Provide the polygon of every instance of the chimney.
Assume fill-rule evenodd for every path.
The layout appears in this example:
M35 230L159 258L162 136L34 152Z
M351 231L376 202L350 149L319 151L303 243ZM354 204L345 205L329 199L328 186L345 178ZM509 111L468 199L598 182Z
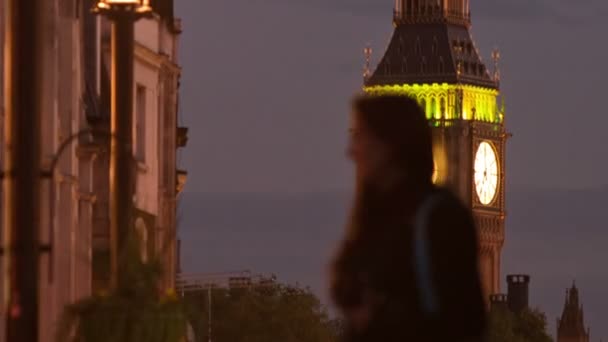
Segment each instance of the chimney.
M517 314L518 314L527 309L529 304L529 292L530 276L526 275L507 275L508 291L508 309Z
M505 294L495 294L490 296L490 308L492 311L497 310L508 310L509 306L508 305L508 296Z

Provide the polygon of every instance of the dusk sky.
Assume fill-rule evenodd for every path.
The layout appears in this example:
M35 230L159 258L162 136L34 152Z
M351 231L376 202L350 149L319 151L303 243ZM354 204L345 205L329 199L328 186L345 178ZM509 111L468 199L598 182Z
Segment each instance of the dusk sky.
M360 89L362 81L363 49L368 42L374 49L374 60L378 62L391 36L392 0L178 0L177 13L184 21L181 55L184 70L181 91L181 116L191 130L189 148L183 153L183 161L190 173L187 191L224 192L294 192L349 188L351 169L343 156L348 119L348 102L352 94ZM605 132L608 122L605 95L608 72L608 45L604 43L607 30L608 3L602 0L472 0L473 34L487 65L491 66L489 55L494 46L501 49L502 89L507 101L507 126L514 135L508 146L507 174L509 185L560 188L581 188L607 184L608 162L605 151Z
M349 100L362 86L363 49L368 43L374 50L373 61L378 63L391 37L393 0L176 0L177 14L184 21L181 45L182 78L181 89L181 124L190 127L188 147L181 153L181 165L189 171L183 229L185 269L200 272L221 271L250 260L260 271L282 266L269 263L284 258L284 277L306 282L310 274L323 274L323 263L339 235L346 205L342 199L352 186L352 168L344 156L347 135ZM502 93L506 96L506 123L513 137L508 143L507 158L507 243L503 260L505 272L530 272L533 276L533 301L547 311L552 330L563 301L563 290L576 278L581 284L593 338L608 337L605 325L608 281L603 264L608 257L606 232L608 183L606 80L608 76L608 45L605 36L608 31L608 2L601 0L472 0L473 36L486 63L491 69L490 52L497 46L501 52ZM307 226L315 234L326 234L319 250L308 250ZM305 208L296 210L284 199L305 194L332 193L328 196L300 197L293 205ZM308 215L304 221L282 228L299 215ZM250 194L271 194L262 202ZM312 206L323 201L327 204L319 209ZM268 248L270 242L280 247Z

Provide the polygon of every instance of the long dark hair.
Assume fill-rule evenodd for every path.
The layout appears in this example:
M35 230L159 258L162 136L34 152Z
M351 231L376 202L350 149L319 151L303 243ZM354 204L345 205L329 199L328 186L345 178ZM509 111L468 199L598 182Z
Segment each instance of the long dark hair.
M375 179L357 178L356 191L349 226L349 234L351 239L365 238L362 236L377 230L381 226L386 226L384 221L393 219L390 211L393 209L401 213L407 213L408 209L413 207L420 194L430 187L434 167L432 147L432 137L428 122L423 111L416 101L411 98L403 96L378 96L365 95L354 98L352 106L354 118L359 126L363 126L387 147L391 172L398 174L399 178L388 190L379 190ZM384 175L374 175L371 177L381 177Z
M411 181L418 181L427 182L431 179L434 166L433 159L431 131L428 122L422 109L414 99L404 96L381 96L364 95L356 97L353 101L353 111L357 122L365 127L389 148L394 166L400 168Z
M331 293L336 304L343 309L357 305L361 291L358 272L364 264L374 263L373 268L385 263L375 256L385 257L389 249L402 249L401 247L390 246L390 240L397 241L397 237L408 233L404 228L404 223L412 216L425 193L432 188L433 160L431 131L424 113L416 101L408 97L394 96L377 96L365 95L354 98L352 106L353 112L358 127L362 126L387 146L391 171L400 174L398 181L387 188L379 188L374 179L357 178L354 201L349 222L347 224L347 234L332 265L332 276ZM369 177L383 177L375 174Z

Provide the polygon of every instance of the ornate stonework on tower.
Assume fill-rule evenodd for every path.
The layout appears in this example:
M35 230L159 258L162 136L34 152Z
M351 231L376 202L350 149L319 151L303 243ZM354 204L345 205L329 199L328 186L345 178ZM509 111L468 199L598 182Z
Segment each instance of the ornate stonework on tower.
M579 300L579 293L575 284L572 288L567 290L566 295L566 300L561 318L557 319L557 342L589 342L589 329L585 327L583 307Z
M491 73L482 60L470 34L470 0L396 0L393 21L395 27L393 36L383 57L374 72L368 72L365 78L365 91L372 94L398 94L414 97L426 111L433 132L436 169L434 182L450 187L472 209L479 230L481 244L480 248L482 280L488 300L490 294L500 293L500 257L504 239L505 205L505 147L508 135L504 123L504 108L498 102L499 92L498 51L493 52L494 68Z

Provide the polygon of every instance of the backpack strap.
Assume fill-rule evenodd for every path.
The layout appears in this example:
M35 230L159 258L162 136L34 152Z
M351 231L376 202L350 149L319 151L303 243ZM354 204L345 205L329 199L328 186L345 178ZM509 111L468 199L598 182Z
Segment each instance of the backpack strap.
M438 314L440 309L438 296L432 276L432 264L428 232L428 226L433 210L443 197L437 194L431 194L423 201L416 214L413 228L414 273L416 285L419 293L420 302L423 312L432 315Z

